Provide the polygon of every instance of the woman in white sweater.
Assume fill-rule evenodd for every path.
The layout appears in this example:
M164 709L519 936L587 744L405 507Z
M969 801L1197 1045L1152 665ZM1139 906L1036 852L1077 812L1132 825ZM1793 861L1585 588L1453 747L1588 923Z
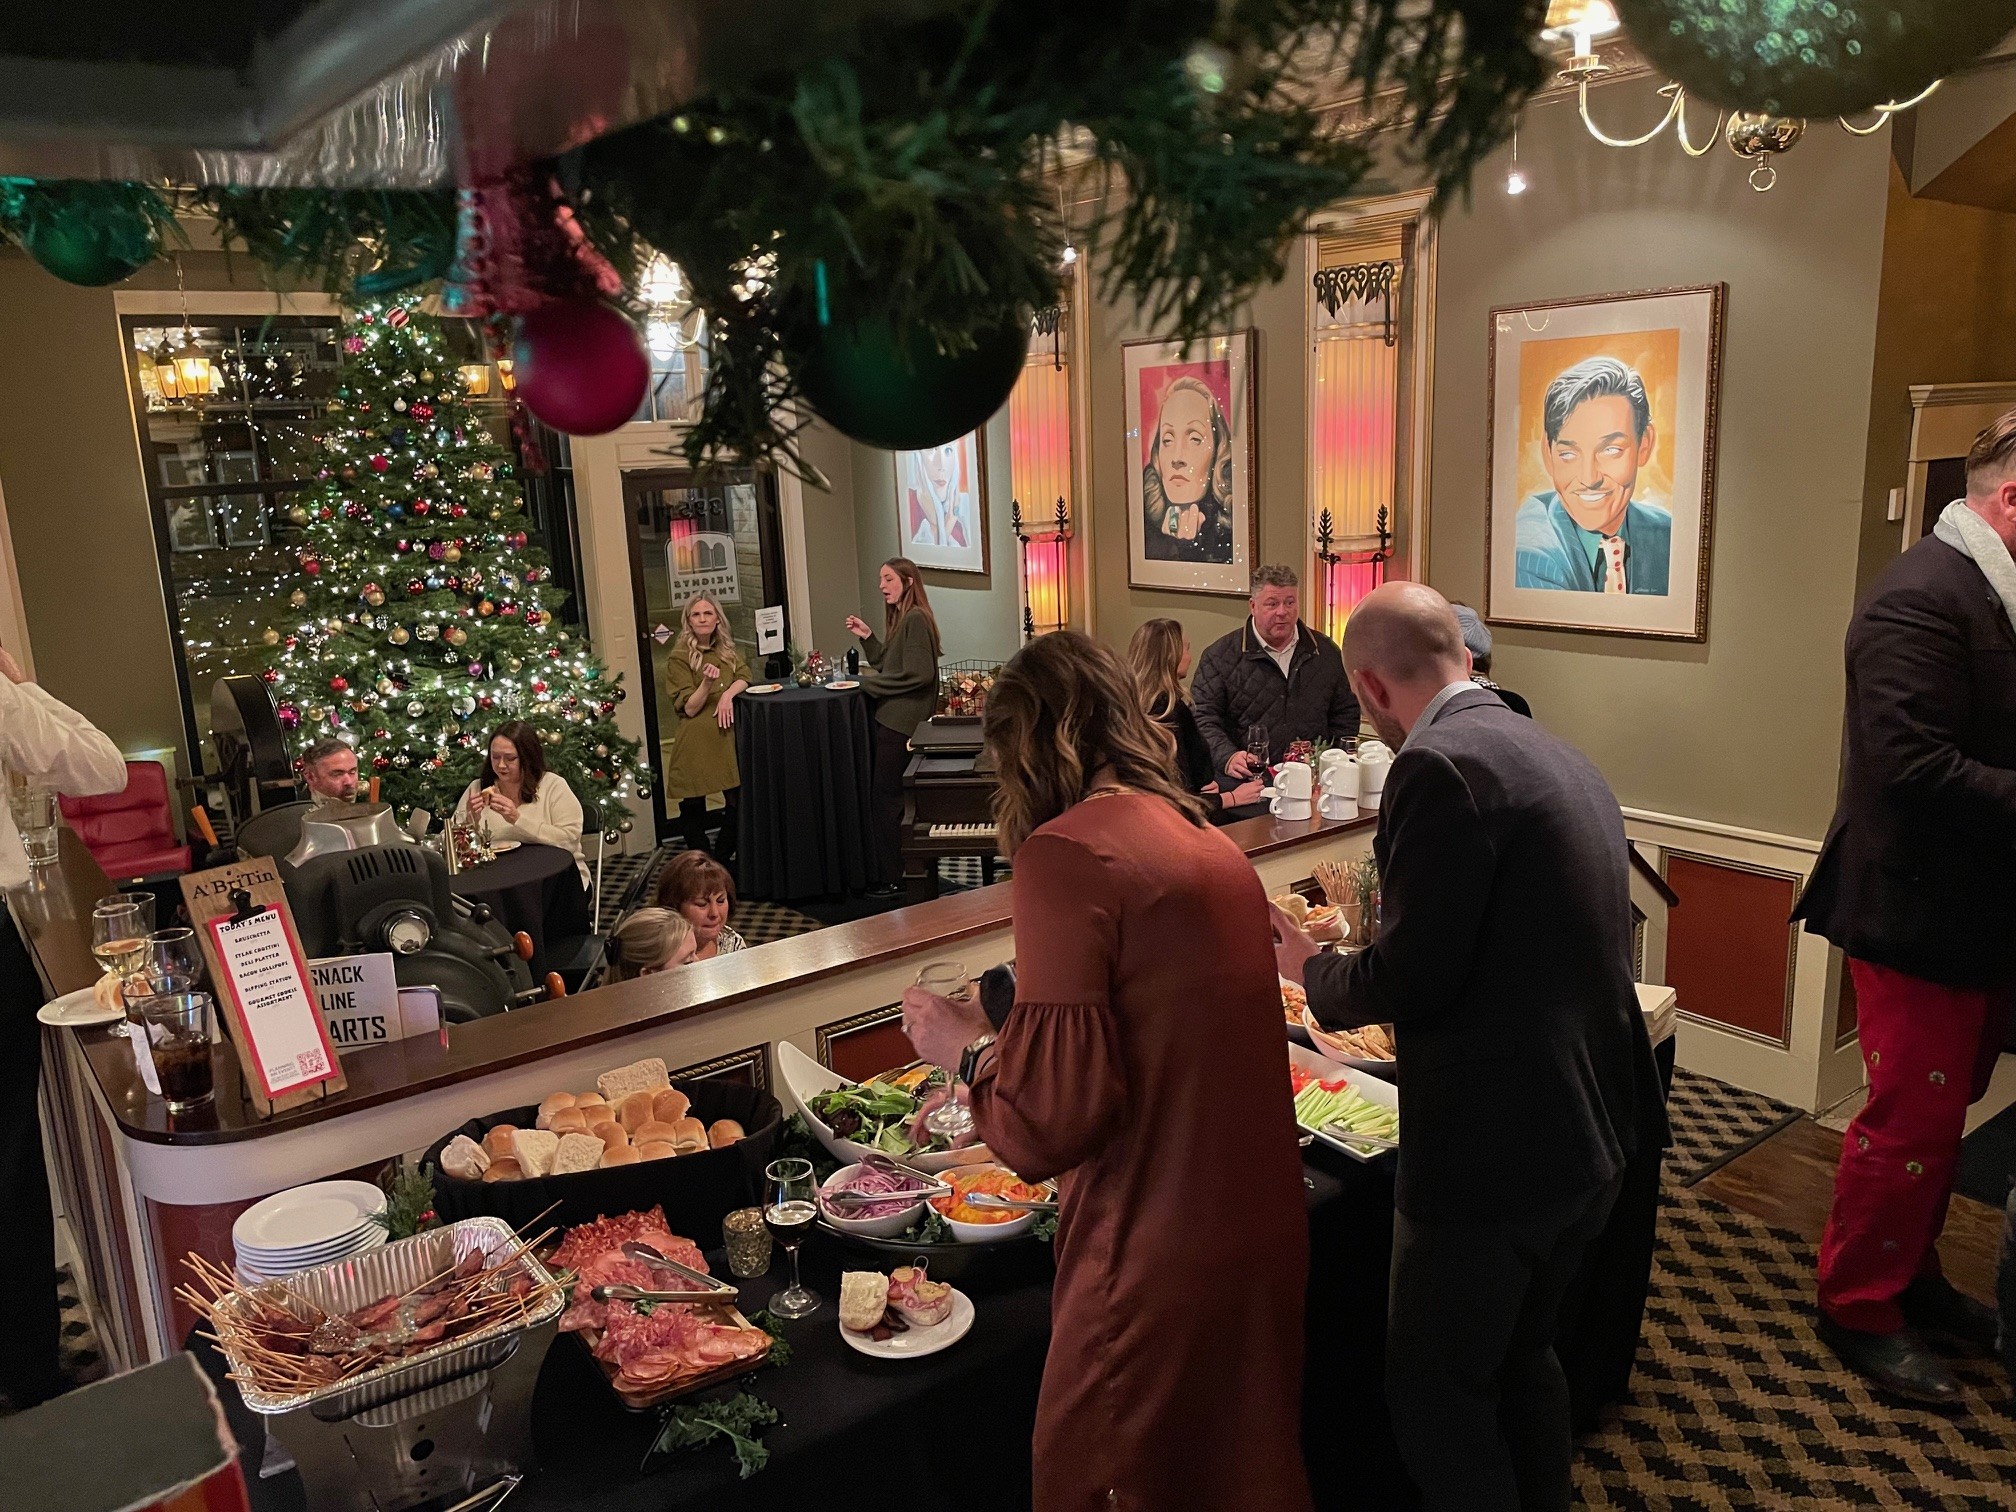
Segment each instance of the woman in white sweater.
M467 824L486 814L492 841L511 840L557 846L573 853L584 888L590 880L582 855L583 806L562 777L546 769L543 748L535 730L526 722L513 720L501 725L492 735L483 772L462 794L454 814L457 823Z

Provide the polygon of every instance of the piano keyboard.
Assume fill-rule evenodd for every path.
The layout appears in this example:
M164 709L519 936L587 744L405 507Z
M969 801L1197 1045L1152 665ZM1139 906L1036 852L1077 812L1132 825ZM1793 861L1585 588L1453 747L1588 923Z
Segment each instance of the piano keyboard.
M997 837L997 826L990 823L948 823L930 825L928 839L937 840L993 839Z

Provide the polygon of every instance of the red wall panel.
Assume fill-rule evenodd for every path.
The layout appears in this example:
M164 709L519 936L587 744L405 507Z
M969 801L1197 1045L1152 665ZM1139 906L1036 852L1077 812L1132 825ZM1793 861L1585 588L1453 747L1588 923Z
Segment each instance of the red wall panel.
M1780 1044L1789 1043L1792 958L1795 936L1788 918L1796 896L1797 878L1668 852L1665 877L1681 901L1669 914L1666 979L1677 991L1680 1010L1695 1018L1740 1030Z

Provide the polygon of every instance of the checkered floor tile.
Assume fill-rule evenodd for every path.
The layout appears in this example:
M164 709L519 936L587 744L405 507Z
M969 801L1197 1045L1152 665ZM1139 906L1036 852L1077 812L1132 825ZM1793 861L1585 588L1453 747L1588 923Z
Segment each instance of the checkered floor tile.
M660 869L681 847L663 846L648 854L611 857L604 866L602 912L597 928L605 934L627 912L648 900ZM739 900L731 917L731 926L752 946L795 937L821 927L817 921L782 905L761 901Z
M1667 1183L1689 1187L1800 1116L1800 1109L1684 1069L1676 1071L1668 1106L1673 1142L1663 1166Z
M1951 1414L1891 1405L1871 1393L1816 1337L1811 1299L1815 1249L1797 1237L1685 1191L1666 1191L1658 1251L1631 1401L1580 1447L1575 1474L1578 1507L1635 1512L1823 1512L1856 1507L1972 1512L2016 1507L2016 1424L2009 1415L2009 1386L1995 1362L1983 1356L1955 1352L1947 1358L1966 1388L1961 1410Z

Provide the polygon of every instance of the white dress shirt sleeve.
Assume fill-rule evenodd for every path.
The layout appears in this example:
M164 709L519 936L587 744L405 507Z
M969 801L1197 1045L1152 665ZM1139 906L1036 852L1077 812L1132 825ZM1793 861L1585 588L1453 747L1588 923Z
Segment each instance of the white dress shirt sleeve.
M43 779L65 794L81 797L123 792L129 777L123 755L112 741L82 716L33 683L15 683L0 676L0 764L23 775Z

